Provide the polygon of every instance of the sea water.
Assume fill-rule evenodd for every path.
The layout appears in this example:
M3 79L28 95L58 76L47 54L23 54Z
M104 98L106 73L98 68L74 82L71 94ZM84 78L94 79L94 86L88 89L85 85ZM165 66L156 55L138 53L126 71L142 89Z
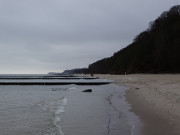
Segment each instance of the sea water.
M140 135L141 123L139 119L136 115L129 111L130 105L126 101L124 96L125 92L128 88L126 87L120 87L113 84L107 84L109 85L91 86L65 85L55 86L37 86L33 85L29 86L17 86L19 85L11 86L13 85L6 86L0 85L0 135L84 135L117 135L121 134L126 135ZM86 89L92 89L92 93L87 93L81 92Z

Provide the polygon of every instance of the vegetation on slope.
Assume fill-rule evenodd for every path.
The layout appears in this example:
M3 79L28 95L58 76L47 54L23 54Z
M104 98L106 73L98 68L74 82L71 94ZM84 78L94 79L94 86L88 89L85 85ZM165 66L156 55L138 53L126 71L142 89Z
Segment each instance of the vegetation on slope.
M65 74L83 74L81 73L87 74L88 73L88 69L86 68L75 68L77 69L66 70L62 73Z
M113 74L136 73L180 73L180 5L172 7L169 11L163 13L153 22L151 22L149 28L145 31L139 34L134 40L132 44L121 50L117 52L111 57L100 60L90 65L88 69L90 73L102 73L102 74L106 73Z

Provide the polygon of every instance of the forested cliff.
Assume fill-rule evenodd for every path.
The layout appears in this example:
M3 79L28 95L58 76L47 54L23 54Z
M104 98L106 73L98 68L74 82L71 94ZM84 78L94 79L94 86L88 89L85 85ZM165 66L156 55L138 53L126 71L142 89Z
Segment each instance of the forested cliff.
M168 11L161 14L155 21L151 22L149 28L135 37L134 41L130 45L123 49L117 52L111 57L100 60L94 63L89 65L88 69L90 73L102 73L115 74L134 73L180 73L180 5L178 5L173 7Z

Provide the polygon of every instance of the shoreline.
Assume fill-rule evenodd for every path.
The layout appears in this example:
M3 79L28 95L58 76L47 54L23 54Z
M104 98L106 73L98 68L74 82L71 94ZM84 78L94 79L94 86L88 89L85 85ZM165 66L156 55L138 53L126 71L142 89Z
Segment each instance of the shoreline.
M130 107L125 98L125 93L128 88L127 87L110 84L111 85L93 86L83 86L85 87L74 86L72 91L69 91L66 95L68 102L65 108L65 113L61 117L60 125L64 134L73 135L121 135L119 134L126 135L141 135L140 131L142 124L141 122L135 114L129 111ZM85 93L81 91L88 88L94 89L92 93Z
M134 112L136 115L140 117L145 124L144 123L144 127L142 130L143 135L161 135L159 134L168 135L176 135L180 134L180 121L179 123L180 117L180 79L179 81L180 76L179 74L175 75L167 74L161 74L157 75L149 74L143 74L121 75L102 75L98 74L94 76L96 76L102 78L110 79L115 81L115 84L120 85L129 86L130 88L126 93L126 99L131 106L131 110L130 111Z

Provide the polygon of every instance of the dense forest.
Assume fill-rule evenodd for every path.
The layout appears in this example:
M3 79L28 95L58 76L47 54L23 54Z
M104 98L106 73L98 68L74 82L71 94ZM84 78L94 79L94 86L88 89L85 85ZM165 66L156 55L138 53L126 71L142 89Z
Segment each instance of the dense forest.
M128 46L117 52L111 57L100 60L88 66L89 73L97 73L106 74L104 73L113 74L136 73L180 73L180 5L178 5L173 7L168 11L161 14L155 21L151 22L148 29L136 36L133 42Z
M62 73L65 74L83 74L81 73L86 74L88 73L88 68L75 68L77 69L66 70Z

